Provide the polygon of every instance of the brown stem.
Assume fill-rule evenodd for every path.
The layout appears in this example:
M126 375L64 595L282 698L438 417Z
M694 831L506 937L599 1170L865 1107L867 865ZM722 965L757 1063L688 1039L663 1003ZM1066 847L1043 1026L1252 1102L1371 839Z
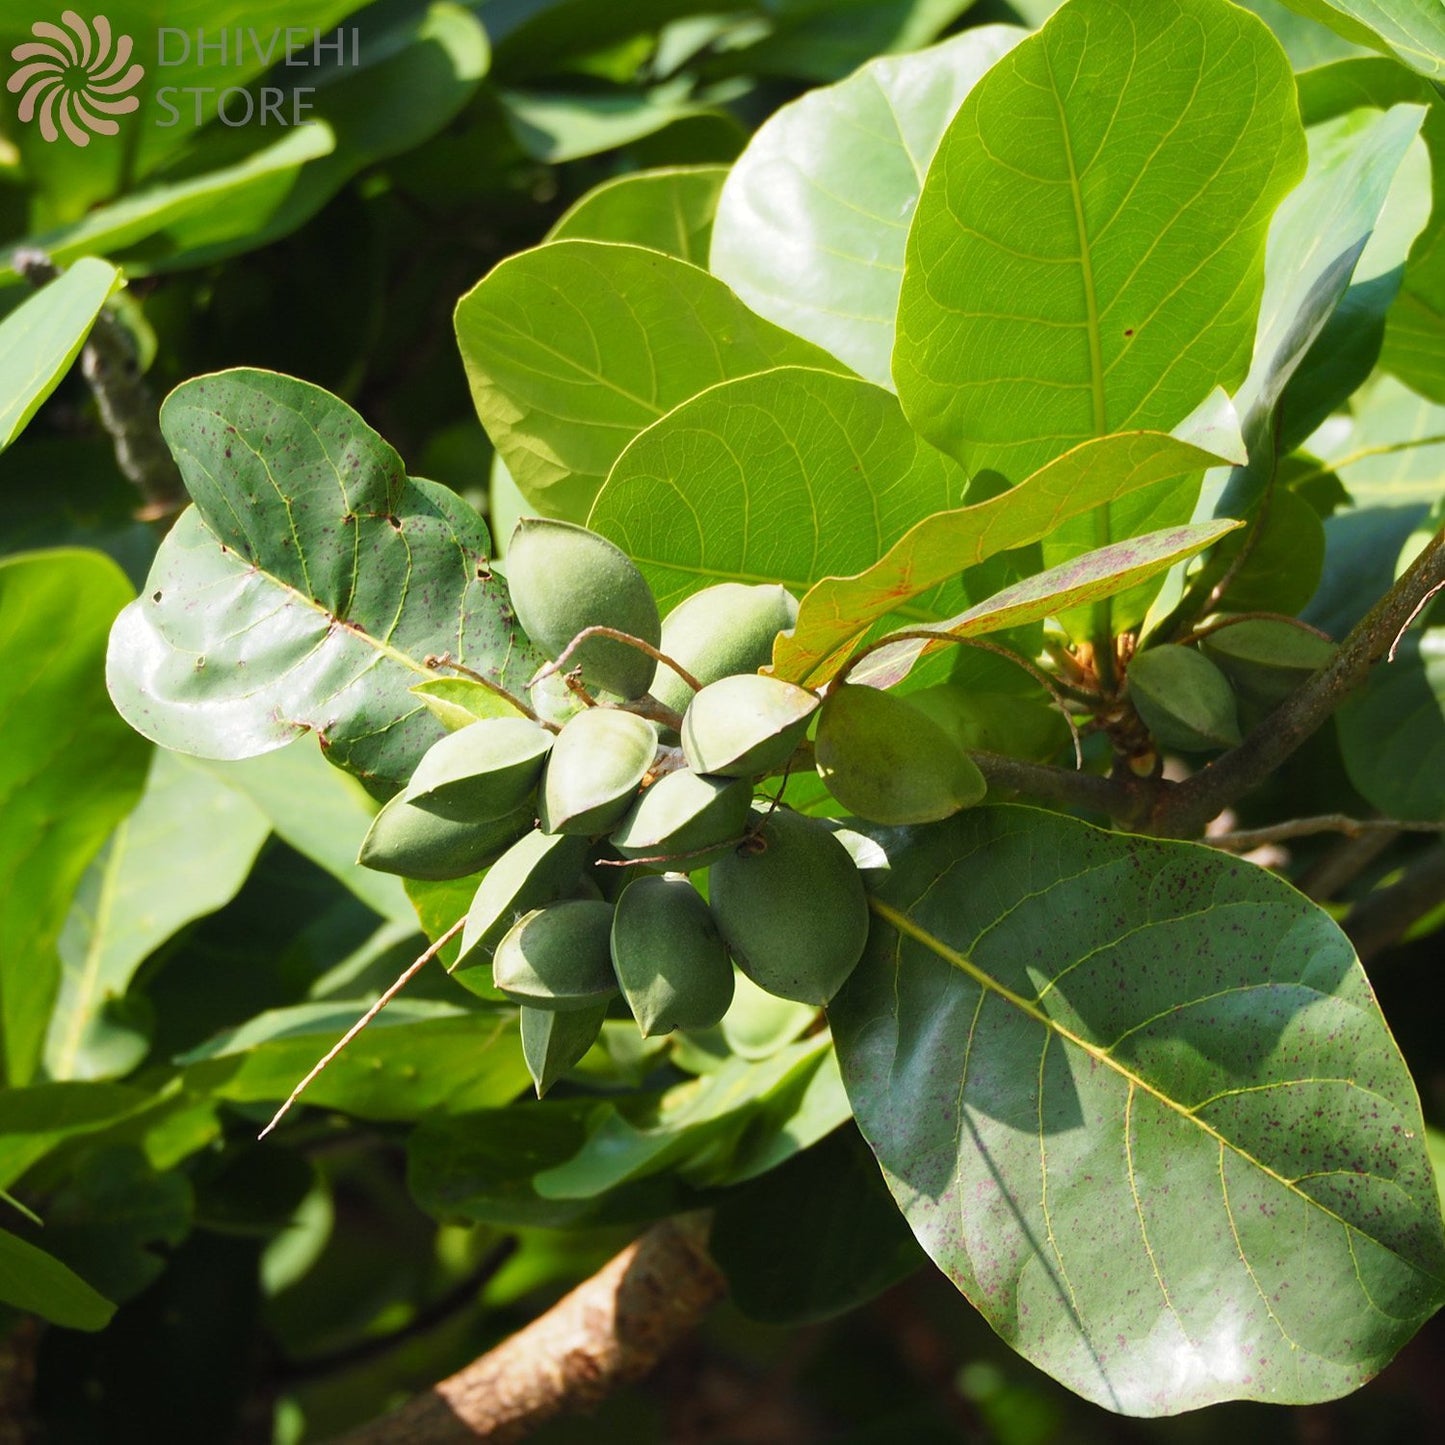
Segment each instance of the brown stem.
M697 1324L725 1291L725 1280L705 1249L706 1218L694 1216L660 1221L539 1318L455 1374L392 1413L345 1435L336 1445L500 1445L522 1439L555 1415L591 1410L620 1387L640 1379Z
M1330 832L1340 833L1351 839L1383 833L1394 836L1403 831L1445 831L1445 823L1413 823L1390 819L1357 819L1341 814L1328 814L1293 819L1275 824L1212 834L1203 840L1212 846L1231 851L1247 851L1266 844Z
M425 656L422 664L429 668L446 668L475 683L503 699L527 718L554 732L560 731L559 725L545 721L529 706L506 689L477 671L452 659L446 654Z
M1156 792L1164 785L1153 779L1137 779L1121 773L1110 777L1079 771L1072 771L989 752L970 752L970 756L983 774L991 792L1009 792L1030 800L1057 806L1079 808L1102 814L1126 823L1134 821L1146 813Z
M1367 960L1400 940L1411 926L1445 901L1445 844L1430 848L1411 862L1398 882L1369 894L1358 903L1345 920L1344 929L1362 960Z
M703 684L680 664L644 640L620 630L602 625L592 625L579 632L556 659L540 668L531 681L535 683L561 669L581 644L593 637L605 637L631 646L675 672L694 692L700 691Z
M1265 781L1367 678L1371 668L1385 657L1391 644L1422 599L1445 578L1445 533L1443 529L1425 546L1410 568L1343 640L1332 660L1312 675L1238 745L1205 768L1157 797L1144 830L1166 836L1199 836L1207 823L1227 806Z
M1214 633L1247 621L1260 620L1280 621L1333 644L1333 639L1321 630L1291 615L1269 611L1252 611L1231 615L1202 626L1197 627L1179 640L1179 645L1189 646Z

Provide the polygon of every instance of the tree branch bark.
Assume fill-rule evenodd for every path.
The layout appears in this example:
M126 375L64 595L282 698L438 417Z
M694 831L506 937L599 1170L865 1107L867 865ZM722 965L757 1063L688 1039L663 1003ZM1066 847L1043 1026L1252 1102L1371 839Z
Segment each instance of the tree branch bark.
M1334 713L1343 701L1365 681L1371 668L1385 657L1426 596L1445 579L1445 533L1437 533L1407 571L1345 638L1331 662L1310 677L1236 747L1205 768L1159 795L1143 830L1161 836L1197 837L1212 817L1263 782Z
M660 1221L538 1319L427 1392L397 1410L342 1437L336 1445L498 1445L521 1440L557 1414L592 1410L619 1387L642 1378L686 1333L690 1332L725 1291L725 1280L705 1249L706 1218L696 1216Z

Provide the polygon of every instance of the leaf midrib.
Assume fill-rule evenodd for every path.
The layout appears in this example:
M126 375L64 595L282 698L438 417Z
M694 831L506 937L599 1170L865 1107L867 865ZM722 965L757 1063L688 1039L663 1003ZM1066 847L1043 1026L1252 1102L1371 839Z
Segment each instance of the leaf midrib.
M993 993L1047 1030L1117 1074L1127 1085L1147 1093L1173 1113L1198 1128L1205 1135L1339 1225L1385 1249L1415 1271L1431 1279L1441 1279L1418 1262L1401 1255L1398 1250L1344 1218L1225 1135L1114 1058L1110 1052L1076 1034L1028 1000L989 975L975 963L914 922L909 916L870 894L868 901L871 910L900 933L916 941L973 980L981 989Z

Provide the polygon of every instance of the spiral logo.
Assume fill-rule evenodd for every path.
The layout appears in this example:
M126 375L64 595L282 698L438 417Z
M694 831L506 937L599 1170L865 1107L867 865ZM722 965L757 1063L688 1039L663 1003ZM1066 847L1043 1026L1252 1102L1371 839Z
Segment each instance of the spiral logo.
M124 95L139 83L145 71L140 63L130 64L133 42L129 36L113 37L109 20L98 15L90 25L71 9L62 12L62 26L38 21L30 29L35 39L15 46L11 58L21 66L8 80L7 90L22 93L17 112L20 121L27 123L38 118L39 132L48 143L58 140L62 132L76 147L88 146L92 134L115 135L120 127L112 117L138 109L139 97Z

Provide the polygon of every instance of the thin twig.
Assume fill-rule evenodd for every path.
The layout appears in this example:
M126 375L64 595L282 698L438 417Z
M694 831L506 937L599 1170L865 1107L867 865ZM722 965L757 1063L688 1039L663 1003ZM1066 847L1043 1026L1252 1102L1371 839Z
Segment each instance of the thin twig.
M1409 822L1391 819L1357 819L1341 814L1328 814L1293 819L1281 823L1208 835L1202 840L1209 845L1232 851L1247 851L1266 844L1325 833L1340 833L1352 839L1380 833L1396 833L1408 831L1433 832L1445 831L1445 823L1429 822Z
M463 915L434 942L398 977L366 1012L318 1062L298 1084L271 1120L257 1137L261 1139L272 1132L304 1091L340 1053L380 1012L431 959L464 928L466 919Z
M1130 824L1145 813L1155 792L1170 785L1155 779L1139 779L1122 772L1108 777L1092 773L1065 769L989 752L970 752L969 756L987 781L990 792L1010 792L1029 800L1066 808L1076 808L1105 815Z
M1387 662L1394 662L1398 648L1405 634L1416 619L1424 610L1435 596L1445 589L1445 579L1438 583L1422 598L1404 622L1391 645L1387 657Z
M1055 681L1033 663L1004 647L978 638L961 637L925 629L910 629L890 633L861 648L843 665L834 682L846 682L849 673L874 651L901 640L921 640L977 648L999 655L1016 664L1041 683L1061 712L1070 730L1074 746L1077 767L1083 769L1083 759L1080 735L1076 725L1065 707L1061 692Z
M594 625L585 628L577 634L557 658L541 667L530 681L529 686L533 685L561 669L582 643L594 637L605 637L633 647L672 670L695 692L700 691L703 685L696 677L671 658L640 638L617 629L601 625Z
M560 730L557 724L547 722L525 703L507 690L475 670L452 659L446 654L424 656L423 665L430 668L447 668L474 682L503 699L529 719L555 732Z
M1335 641L1326 632L1288 614L1266 611L1252 611L1232 615L1196 628L1178 640L1179 645L1187 646L1215 633L1244 622L1258 620L1279 621L1331 643Z

